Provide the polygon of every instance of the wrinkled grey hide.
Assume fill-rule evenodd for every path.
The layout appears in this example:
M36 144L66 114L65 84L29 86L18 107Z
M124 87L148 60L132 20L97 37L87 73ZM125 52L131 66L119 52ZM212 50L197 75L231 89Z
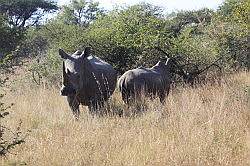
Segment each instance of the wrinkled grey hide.
M141 67L127 71L119 78L118 83L118 87L120 91L122 94L122 98L125 103L129 103L129 101L133 101L138 100L140 99L142 94L146 95L145 96L153 98L158 96L159 97L161 102L163 103L165 99L166 95L168 95L170 88L171 81L170 76L170 70L172 66L172 61L168 59L166 63L159 61L156 65L151 68L147 68Z
M86 47L84 52L77 51L73 55L69 55L59 48L59 55L64 59L63 64L63 78L61 92L61 96L67 96L68 103L76 118L78 118L80 113L79 110L79 105L81 104L85 106L88 106L90 111L95 112L98 108L102 107L104 102L111 96L114 91L116 84L117 76L116 72L111 65L107 63L96 57L90 55L90 47Z

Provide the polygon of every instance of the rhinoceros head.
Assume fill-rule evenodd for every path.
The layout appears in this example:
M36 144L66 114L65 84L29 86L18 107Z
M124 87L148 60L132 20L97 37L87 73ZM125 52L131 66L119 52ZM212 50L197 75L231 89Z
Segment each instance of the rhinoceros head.
M64 59L63 64L63 86L61 90L61 95L66 96L72 94L74 94L80 90L83 86L83 82L84 64L90 54L90 47L86 47L84 52L78 51L71 55L67 54L64 50L60 49L59 50L59 55Z
M175 65L173 64L175 64L173 59L171 58L167 58L166 63L165 61L165 66L167 66L168 70L171 72L173 72Z
M173 60L171 58L167 58L165 62L161 61L157 61L159 62L154 66L153 67L153 68L157 68L165 72L165 74L168 70L168 72L172 72L171 71L174 65Z

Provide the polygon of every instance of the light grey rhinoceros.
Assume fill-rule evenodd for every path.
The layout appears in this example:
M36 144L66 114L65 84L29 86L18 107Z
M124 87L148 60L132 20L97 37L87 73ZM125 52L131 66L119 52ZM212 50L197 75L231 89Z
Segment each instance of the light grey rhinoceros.
M150 68L138 67L140 68L133 69L126 72L119 78L118 83L118 87L120 91L122 94L122 98L124 102L128 104L131 101L135 101L136 99L140 99L142 94L149 97L153 98L159 96L160 100L160 102L164 103L165 98L168 94L170 89L171 80L170 75L170 69L172 68L173 64L171 59L168 59L165 63L161 61L160 60L157 64Z
M117 73L110 64L96 57L90 55L90 47L86 47L84 52L78 51L71 55L69 55L59 48L59 55L64 59L63 64L63 78L61 92L61 96L66 96L70 107L73 112L74 116L78 119L80 113L79 110L79 105L81 104L88 107L91 112L95 112L98 108L102 107L105 101L107 101L114 91L116 85L117 77Z

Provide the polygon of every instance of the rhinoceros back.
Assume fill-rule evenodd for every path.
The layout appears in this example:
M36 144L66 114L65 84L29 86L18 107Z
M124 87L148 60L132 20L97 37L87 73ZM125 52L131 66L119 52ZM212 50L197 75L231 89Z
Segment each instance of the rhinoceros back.
M81 96L82 100L87 102L91 99L99 100L103 99L106 100L111 96L114 91L116 84L117 76L116 72L111 65L98 58L93 56L89 56L88 59L91 64L92 67L91 74L93 77L89 84L83 91L84 92Z

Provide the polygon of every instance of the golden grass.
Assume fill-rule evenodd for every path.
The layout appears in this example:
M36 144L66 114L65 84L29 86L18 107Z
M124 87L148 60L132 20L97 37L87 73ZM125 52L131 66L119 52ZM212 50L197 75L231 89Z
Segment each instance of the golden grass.
M1 160L2 165L14 164L41 165L113 165L117 166L124 165L131 165L135 166L146 165L238 165L250 165L249 156L250 140L249 119L250 121L249 109L249 96L250 74L244 72L227 78L221 85L206 85L196 88L187 88L179 87L172 90L164 106L160 104L157 100L147 102L147 111L140 115L136 116L127 116L121 117L115 116L93 117L89 115L86 108L81 108L81 116L79 121L74 120L64 97L59 96L59 91L54 89L32 88L26 87L10 93L5 97L6 102L15 103L4 123L8 126L16 126L20 119L22 120L22 128L24 131L30 129L31 131L26 139L26 143L18 146L9 154ZM114 94L112 105L112 109L126 109L125 111L130 112L122 103L119 94Z

